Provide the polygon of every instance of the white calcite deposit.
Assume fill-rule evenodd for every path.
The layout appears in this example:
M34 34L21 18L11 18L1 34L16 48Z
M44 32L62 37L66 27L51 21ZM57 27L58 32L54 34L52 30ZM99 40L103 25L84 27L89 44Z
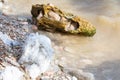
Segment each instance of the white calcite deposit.
M0 71L0 80L22 80L23 78L24 73L20 71L17 67L11 66L7 66L5 69L1 70Z
M35 80L37 76L44 72L48 69L50 62L53 56L53 50L51 46L51 40L47 37L43 35L39 35L38 33L31 33L27 38L25 42L24 48L23 50L24 52L19 60L19 63L25 66L25 68L28 73L32 79L33 80Z

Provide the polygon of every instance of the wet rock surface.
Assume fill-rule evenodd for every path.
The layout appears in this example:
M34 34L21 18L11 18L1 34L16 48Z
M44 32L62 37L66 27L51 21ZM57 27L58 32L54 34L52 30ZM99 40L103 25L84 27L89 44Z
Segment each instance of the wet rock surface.
M75 34L79 34L89 36L93 36L96 32L96 30L94 26L89 22L81 18L82 17L74 16L74 15L70 13L66 13L62 11L53 5L51 4L46 4L48 5L42 4L40 5L38 4L34 5L33 4L31 12L32 14L33 19L33 23L37 25L38 27L38 29L43 30L49 31L52 32L56 31L68 33Z

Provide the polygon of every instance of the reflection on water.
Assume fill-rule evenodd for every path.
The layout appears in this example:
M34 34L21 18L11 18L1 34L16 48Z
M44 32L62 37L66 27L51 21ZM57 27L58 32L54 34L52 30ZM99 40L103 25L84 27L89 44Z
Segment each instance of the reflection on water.
M83 68L87 66L88 65L96 66L106 61L120 60L120 54L119 50L120 46L119 40L120 42L120 10L119 10L120 8L119 3L120 5L120 0L58 0L60 1L52 0L18 0L16 3L16 0L8 0L8 3L10 3L10 6L14 6L13 10L13 13L20 15L22 14L26 14L30 15L30 13L31 5L35 3L52 3L67 12L71 12L77 15L81 16L86 19L90 21L91 23L95 25L97 29L97 33L92 37L75 36L71 35L65 35L57 33L58 34L53 34L50 36L53 41L56 41L56 45L62 46L62 49L64 49L60 51L56 51L56 53L60 53L62 54L57 54L58 56L58 60L60 60L60 63L64 65L65 66L80 68ZM115 66L117 66L116 64Z

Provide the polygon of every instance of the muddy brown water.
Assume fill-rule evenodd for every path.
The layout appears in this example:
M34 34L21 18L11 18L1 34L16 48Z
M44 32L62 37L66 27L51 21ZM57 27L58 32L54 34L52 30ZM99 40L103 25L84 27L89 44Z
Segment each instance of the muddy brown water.
M58 47L54 48L58 51L56 51L58 57L57 58L58 62L62 65L66 66L67 67L81 68L85 70L86 71L92 72L95 75L96 79L97 80L120 80L120 41L120 9L119 11L120 8L119 3L120 5L120 0L58 0L16 0L8 0L7 3L7 4L13 9L9 11L14 15L28 16L31 17L30 12L31 6L32 4L45 3L51 3L57 6L64 11L73 13L86 19L96 26L97 32L93 37L85 37L81 36L67 35L57 33L51 34L52 33L48 34Z

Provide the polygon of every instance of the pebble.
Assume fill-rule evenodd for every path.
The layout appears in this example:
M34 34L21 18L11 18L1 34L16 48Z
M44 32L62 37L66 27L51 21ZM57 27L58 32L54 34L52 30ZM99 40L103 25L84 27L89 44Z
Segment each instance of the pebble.
M79 80L74 76L73 75L72 80Z
M36 25L32 25L32 29L33 31L37 31L38 29Z
M27 22L21 22L21 24L26 25L29 23Z
M64 47L64 51L71 53L74 53L75 52L72 48L68 47Z

